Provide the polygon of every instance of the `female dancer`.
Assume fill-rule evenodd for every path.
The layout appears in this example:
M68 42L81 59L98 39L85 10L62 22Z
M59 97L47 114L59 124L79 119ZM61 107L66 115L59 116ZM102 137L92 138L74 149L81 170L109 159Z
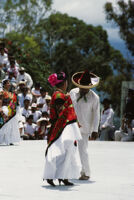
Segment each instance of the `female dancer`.
M77 140L81 140L81 137L78 125L76 121L76 116L72 103L71 99L69 95L65 93L67 88L67 83L66 76L64 72L60 72L62 73L55 73L49 76L48 80L51 85L52 86L56 86L56 91L53 93L50 105L50 117L52 126L48 135L48 145L46 151L46 160L44 172L43 180L46 179L49 184L53 186L55 186L53 180L58 178L59 184L61 184L61 182L65 185L73 185L73 183L69 182L68 179L73 179L78 178L80 173L81 167L78 150L77 147Z
M16 94L9 91L10 87L10 83L8 79L4 79L2 83L3 87L3 91L1 92L2 96L1 109L2 112L1 113L0 119L2 122L0 125L0 144L4 143L7 145L14 145L12 144L20 141L20 134L19 129L17 116L16 112L17 108L17 98Z

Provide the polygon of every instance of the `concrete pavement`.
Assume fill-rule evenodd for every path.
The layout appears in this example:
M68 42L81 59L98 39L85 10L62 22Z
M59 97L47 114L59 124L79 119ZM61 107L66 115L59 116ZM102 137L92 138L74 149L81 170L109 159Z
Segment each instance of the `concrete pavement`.
M61 199L68 200L111 200L134 200L134 142L109 142L93 141L89 141L89 155L91 170L91 178L89 181L85 181L73 180L74 186L71 187L67 186L58 186L54 188L48 185L45 181L43 183L42 178L44 167L44 158L46 143L46 141L21 141L19 145L9 146L0 145L0 200L53 200L51 199L57 200Z

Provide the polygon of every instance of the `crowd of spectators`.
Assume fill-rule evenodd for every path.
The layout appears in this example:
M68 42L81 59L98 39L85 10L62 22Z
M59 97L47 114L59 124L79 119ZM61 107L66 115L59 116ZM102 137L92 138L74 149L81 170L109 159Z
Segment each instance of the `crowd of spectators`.
M25 68L21 67L20 67L15 58L14 55L10 54L6 48L4 43L0 41L0 105L1 113L3 114L4 112L5 116L8 116L8 110L4 108L6 107L3 103L5 98L3 96L3 84L7 83L8 87L8 91L12 94L14 93L17 94L18 102L17 110L20 135L24 140L31 139L43 139L47 138L47 134L50 127L49 117L50 109L50 103L51 97L45 89L41 86L39 82L34 84L33 83L32 77L26 72Z
M3 114L5 121L8 120L8 110L6 106L8 103L2 92L3 92L4 88L9 91L9 95L13 94L13 93L17 94L18 102L18 106L17 110L19 118L18 117L19 129L21 138L25 140L32 139L47 139L47 134L51 126L49 117L50 111L50 105L51 97L45 89L41 85L39 82L33 83L32 77L26 71L24 67L19 66L13 54L9 53L5 46L4 42L0 42L0 115ZM114 116L114 111L111 106L111 103L109 99L105 99L102 103L103 109L101 113L99 135L99 140L104 141L134 141L134 90L128 89L128 96L126 100L125 114L121 122L121 126L119 130L115 130L114 123L113 124ZM0 124L2 123L0 117Z

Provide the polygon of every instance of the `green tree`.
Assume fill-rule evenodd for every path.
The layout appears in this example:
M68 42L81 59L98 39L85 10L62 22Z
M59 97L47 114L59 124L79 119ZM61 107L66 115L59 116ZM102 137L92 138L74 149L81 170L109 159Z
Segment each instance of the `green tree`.
M46 15L51 9L52 0L3 0L5 1L0 1L0 34L4 37L7 31L8 32L14 31L18 32L22 32L28 35L32 35L36 32L35 29L36 25L43 19L47 16Z
M6 47L8 48L9 54L13 54L19 65L24 67L29 74L31 75L34 82L40 82L42 86L44 86L47 90L51 90L51 88L48 84L47 78L51 72L50 66L48 62L47 63L47 59L44 55L44 52L42 52L42 49L33 36L27 36L27 35L14 32L9 32L11 33L6 34L6 40L5 38Z
M45 37L43 41L44 43L44 49L48 57L48 61L51 65L53 71L59 71L63 70L68 74L69 78L69 90L72 86L71 81L71 75L77 71L88 69L96 74L101 77L101 82L98 88L99 91L104 91L111 95L111 99L116 100L117 105L119 105L120 99L120 84L117 80L116 85L114 81L119 79L126 80L130 78L131 76L130 70L130 66L127 62L123 57L120 52L111 47L109 43L107 34L105 30L100 26L95 27L87 24L80 20L74 17L70 17L66 14L57 13L53 13L46 19L41 21L38 28L40 29L41 35L44 35ZM114 90L115 86L119 96L111 93L112 88ZM104 82L107 83L104 90ZM110 84L111 90L108 89ZM112 84L110 83L112 79Z
M123 0L118 0L117 3L117 7L114 8L114 7L111 2L107 2L105 5L106 19L109 21L114 22L119 28L121 38L124 40L127 46L127 47L131 52L134 57L134 1L132 0L128 0L128 2L127 2Z

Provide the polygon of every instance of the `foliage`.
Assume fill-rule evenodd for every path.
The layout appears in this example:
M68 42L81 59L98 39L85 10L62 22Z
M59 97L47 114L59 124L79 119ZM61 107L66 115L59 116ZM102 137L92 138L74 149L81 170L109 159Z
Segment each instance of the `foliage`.
M41 20L45 18L47 13L49 12L51 8L52 0L5 0L0 2L0 26L2 37L4 37L7 31L9 32L14 31L22 33L22 32L28 35L33 35L31 34L35 33L35 28L36 26L40 21Z
M113 22L119 27L120 31L121 38L124 40L128 48L131 52L134 57L134 1L132 0L128 0L128 2L127 2L123 0L118 0L117 3L118 9L113 7L112 3L111 2L107 2L105 5L106 19Z
M42 86L43 86L48 90L50 90L50 88L47 81L47 77L49 76L50 72L50 67L49 63L47 63L46 59L42 50L38 44L33 36L31 37L27 36L23 34L20 34L13 32L9 33L6 36L7 39L5 40L6 46L9 52L9 54L13 54L18 63L19 63L20 67L23 66L30 75L31 75L34 82L40 82Z

